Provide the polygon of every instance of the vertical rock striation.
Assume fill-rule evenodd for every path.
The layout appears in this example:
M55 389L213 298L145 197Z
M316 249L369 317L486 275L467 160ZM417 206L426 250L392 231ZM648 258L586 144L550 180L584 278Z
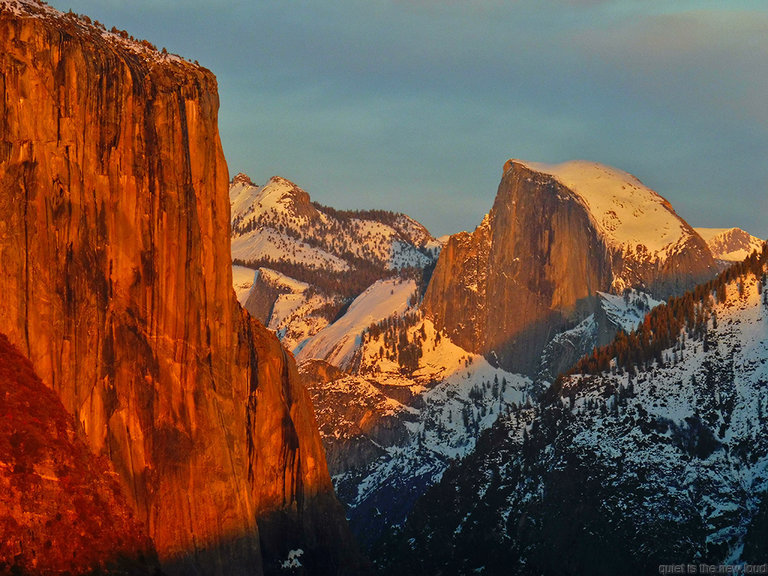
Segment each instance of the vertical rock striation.
M596 291L617 291L634 285L664 296L678 292L715 273L714 261L704 241L674 212L667 202L630 176L595 164L575 163L553 167L552 173L512 159L506 165L493 207L480 226L471 234L465 232L452 236L442 251L424 299L424 311L462 347L498 360L504 368L535 376L542 349L552 337L594 311ZM658 222L671 241L655 252L621 237L624 229L641 230ZM577 174L581 188L565 184L561 173ZM605 213L597 208L613 203ZM657 232L647 230L649 240Z
M29 357L43 381L54 390L85 431L92 450L109 456L130 502L153 539L166 571L173 573L257 574L274 570L292 546L303 548L305 566L334 573L351 554L343 513L333 493L308 394L299 382L294 363L272 335L240 309L232 292L230 260L228 174L217 131L218 96L215 78L209 71L71 15L65 15L32 0L0 0L0 190L0 323L12 342Z
M0 573L47 574L84 573L148 575L156 572L157 567L150 541L136 522L133 513L122 495L114 475L103 458L95 458L75 429L72 417L64 408L56 394L42 383L27 359L0 333L0 475Z

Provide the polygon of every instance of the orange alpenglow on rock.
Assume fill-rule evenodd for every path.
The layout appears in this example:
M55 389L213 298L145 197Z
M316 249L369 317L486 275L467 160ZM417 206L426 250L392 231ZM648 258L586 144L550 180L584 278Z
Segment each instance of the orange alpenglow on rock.
M68 572L77 574L99 570L104 573L152 574L157 567L151 544L122 495L116 477L107 460L93 455L81 436L76 433L72 417L64 408L56 394L42 383L28 360L10 343L5 335L0 334L0 573Z
M334 495L309 397L299 382L294 362L271 333L241 310L232 291L229 230L228 174L217 128L218 98L215 77L207 70L133 40L120 31L109 32L82 16L66 15L33 0L0 0L0 183L0 317L2 328L82 427L93 452L109 456L129 503L151 537L166 573L250 574L275 571L292 550L302 548L301 563L317 573L354 572L357 560L341 506Z

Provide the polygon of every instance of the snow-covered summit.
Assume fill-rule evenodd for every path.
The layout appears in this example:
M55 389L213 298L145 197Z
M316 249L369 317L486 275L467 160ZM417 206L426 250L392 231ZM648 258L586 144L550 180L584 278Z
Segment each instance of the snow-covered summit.
M735 262L742 261L755 250L761 250L764 241L739 228L695 228L695 230L707 243L715 258L727 262Z
M254 262L263 260L282 261L301 266L338 271L354 270L363 265L374 265L384 269L423 268L436 258L440 245L421 224L403 214L381 211L338 211L312 202L308 193L292 182L279 176L272 177L263 187L255 186L247 175L240 173L230 183L230 199L232 214L232 252L235 259Z
M513 164L519 164L537 172L551 176L579 197L587 208L597 228L610 244L624 251L642 246L662 259L695 233L675 212L670 203L631 174L596 162L580 161L571 161L559 164L551 164L510 160L505 167L505 171Z

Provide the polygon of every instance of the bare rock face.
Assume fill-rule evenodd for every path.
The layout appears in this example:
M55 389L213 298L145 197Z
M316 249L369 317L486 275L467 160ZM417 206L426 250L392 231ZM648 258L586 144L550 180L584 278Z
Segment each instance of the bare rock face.
M403 410L392 410L389 397L374 380L364 380L349 374L322 360L313 359L299 364L300 374L317 408L317 418L325 445L330 473L335 476L353 470L360 469L385 454L388 447L405 445L409 435L406 423L414 420L412 415Z
M288 293L288 289L273 284L265 280L263 274L257 273L254 280L254 285L248 294L243 306L253 317L267 326L271 316L276 302L280 295Z
M303 566L333 573L343 569L345 555L354 563L341 507L335 499L308 394L299 382L294 363L273 336L238 307L232 290L229 231L228 174L217 131L218 100L215 77L205 69L168 55L31 0L1 0L0 9L0 256L2 262L0 318L11 342L27 355L45 384L52 388L83 428L93 451L109 456L128 500L154 541L165 571L170 573L255 574L276 570L292 546L303 548Z
M612 233L625 225L613 209L601 215L585 196L563 183L562 178L517 161L508 161L493 207L480 226L471 234L464 232L451 237L442 252L426 293L423 305L426 313L462 347L485 355L511 371L535 376L542 349L554 335L594 312L596 291L615 292L624 287L641 286L662 297L684 289L716 272L712 256L703 240L658 195L631 182L618 181L617 187L636 186L641 209L663 212L662 224L674 223L679 229L673 243L664 247L663 254L652 253L642 244L621 244ZM591 176L595 169L588 165L584 170ZM619 193L616 203L621 204L625 201Z
M27 359L0 333L0 482L0 573L48 574L59 573L84 574L88 573L149 575L159 568L149 539L122 495L115 475L106 459L95 457L75 429L73 417L67 413L56 394L42 383Z

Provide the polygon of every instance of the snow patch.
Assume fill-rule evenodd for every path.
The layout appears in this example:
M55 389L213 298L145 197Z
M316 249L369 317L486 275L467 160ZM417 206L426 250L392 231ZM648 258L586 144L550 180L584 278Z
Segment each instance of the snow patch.
M376 282L354 300L345 314L338 321L322 330L309 341L297 355L297 360L301 362L311 359L322 359L336 366L343 367L349 362L359 343L359 339L363 331L373 324L393 315L401 315L408 309L409 301L416 290L416 283L412 280L389 279Z
M304 553L303 549L293 549L289 551L289 552L286 560L281 562L280 567L284 570L291 570L296 569L304 567L303 566L300 560Z
M551 164L515 161L534 171L552 176L581 199L587 208L596 227L611 245L625 251L642 246L659 259L663 259L690 236L690 232L676 213L667 200L643 184L635 177L623 171L597 163L584 161L573 161L560 164Z

